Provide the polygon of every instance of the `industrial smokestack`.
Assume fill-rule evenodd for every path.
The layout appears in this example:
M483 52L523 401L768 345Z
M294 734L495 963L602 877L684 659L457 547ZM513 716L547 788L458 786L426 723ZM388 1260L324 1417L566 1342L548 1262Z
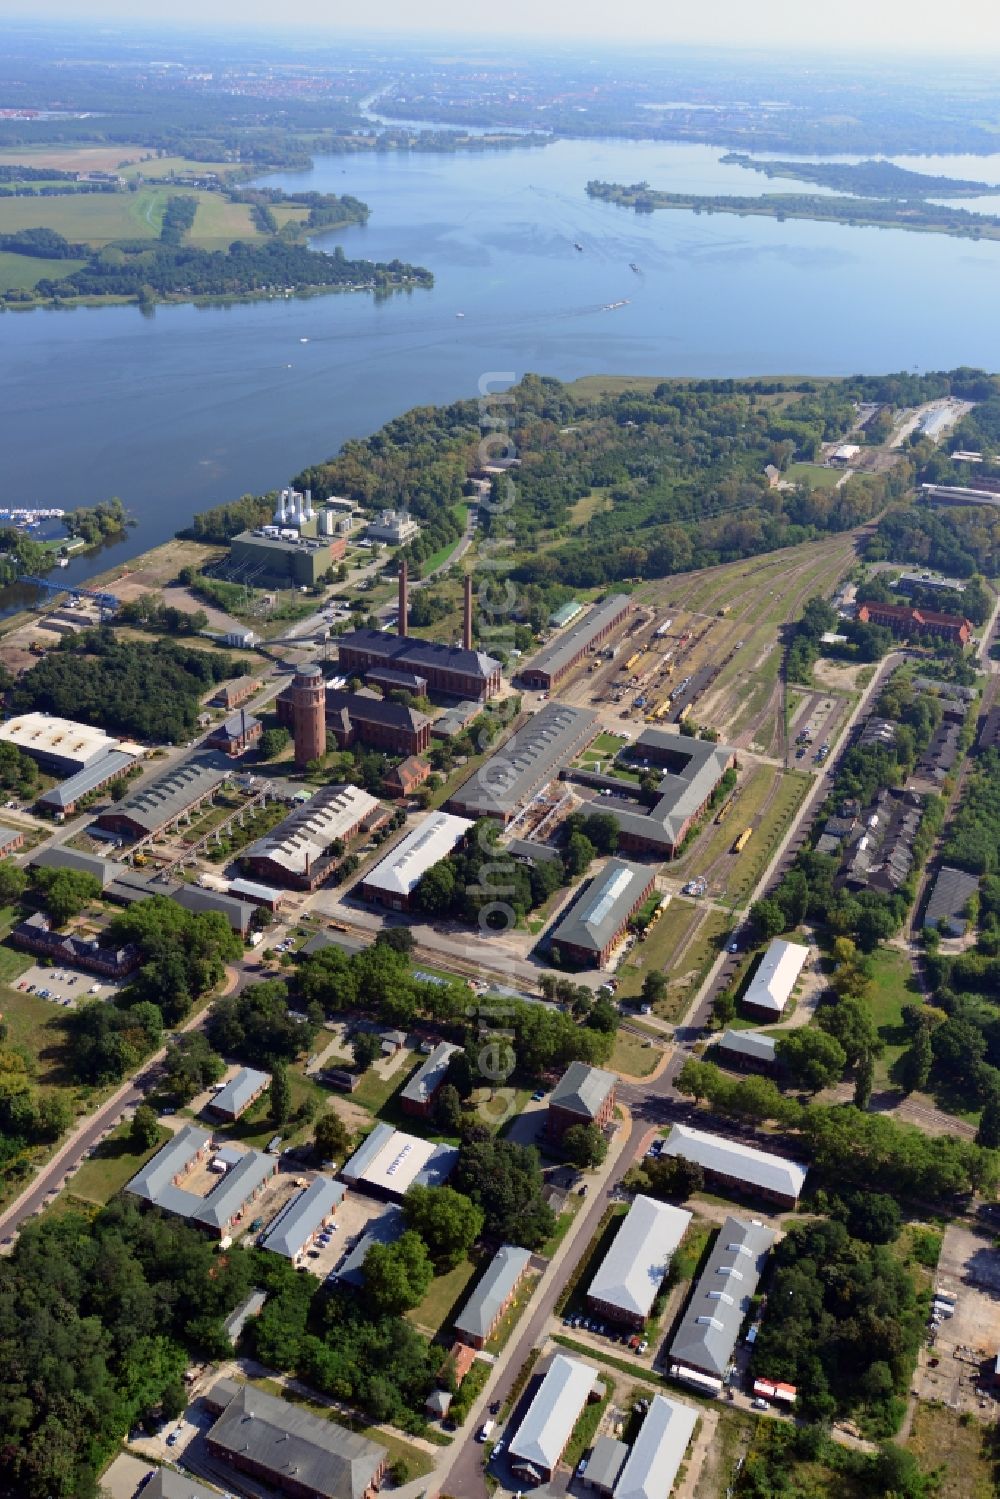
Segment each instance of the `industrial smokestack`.
M402 637L407 637L408 599L408 587L407 564L405 556L401 561L398 583L398 634Z
M466 573L464 579L463 643L464 650L472 651L473 646L472 619L472 578L470 573Z

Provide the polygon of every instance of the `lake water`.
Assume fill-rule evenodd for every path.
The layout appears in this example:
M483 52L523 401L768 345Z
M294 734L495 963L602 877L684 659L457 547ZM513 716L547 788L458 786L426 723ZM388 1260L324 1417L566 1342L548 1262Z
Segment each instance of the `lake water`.
M198 510L247 491L271 488L407 407L472 395L482 374L542 372L565 378L600 372L704 376L872 371L978 364L996 368L1000 334L1000 245L888 230L668 212L643 217L585 197L586 180L647 181L667 189L744 194L800 189L802 185L720 165L716 148L597 141L485 154L352 156L320 159L311 173L271 175L271 184L355 193L372 206L371 222L326 236L352 256L399 258L431 267L437 285L377 303L365 295L340 295L213 308L161 307L149 318L132 308L38 311L0 316L0 503L73 506L118 494L139 520L128 541L103 553L101 566L168 537ZM1000 184L1000 158L927 159L921 166ZM60 576L70 582L92 573L94 561L79 560Z

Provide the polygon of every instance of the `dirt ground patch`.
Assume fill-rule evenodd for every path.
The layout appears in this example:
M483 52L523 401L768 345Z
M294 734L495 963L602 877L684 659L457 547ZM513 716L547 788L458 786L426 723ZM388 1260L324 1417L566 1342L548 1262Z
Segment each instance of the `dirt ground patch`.
M348 1130L355 1133L368 1128L372 1122L370 1113L360 1105L354 1102L347 1096L334 1095L330 1100L330 1107L341 1119Z
M1000 1259L992 1246L992 1236L986 1231L978 1231L956 1223L945 1231L935 1286L956 1295L954 1315L942 1321L922 1356L914 1378L914 1391L923 1399L941 1401L956 1411L968 1411L981 1420L991 1419L995 1409L993 1400L979 1394L981 1375L987 1362L993 1360L1000 1345Z
M908 1445L927 1471L940 1470L940 1487L935 1491L939 1499L992 1499L997 1492L993 1478L995 1457L992 1451L995 1439L977 1423L964 1424L956 1413L939 1404L918 1406L915 1412Z
M821 658L813 665L813 678L823 687L848 691L857 690L857 677L863 669L862 665L847 665L838 663L828 658Z

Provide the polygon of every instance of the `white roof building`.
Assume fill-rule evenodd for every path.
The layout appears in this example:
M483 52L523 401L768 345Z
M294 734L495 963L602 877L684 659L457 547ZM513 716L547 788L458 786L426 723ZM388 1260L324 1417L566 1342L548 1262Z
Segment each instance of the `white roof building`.
M555 1469L568 1442L580 1413L595 1388L596 1372L590 1365L557 1353L508 1448L514 1469L528 1469L547 1479Z
M620 1314L624 1319L636 1322L645 1321L668 1270L672 1255L679 1245L691 1220L692 1213L638 1194L620 1226L589 1287L588 1300L598 1302L609 1315Z
M742 998L742 1002L747 1009L777 1017L782 1014L790 998L795 985L809 955L809 947L781 939L774 939L770 945Z
M614 1491L615 1499L668 1499L698 1419L698 1412L691 1407L655 1394L652 1400L628 1459L620 1475Z
M365 889L389 897L409 897L425 872L450 854L474 824L469 819L438 811L433 813L412 830L398 845L363 878Z
M789 1203L794 1202L802 1192L808 1169L795 1161L760 1150L723 1137L698 1130L685 1125L675 1124L662 1149L662 1154L679 1157L701 1165L705 1172L725 1182L730 1182Z
M381 1122L371 1132L342 1169L341 1175L350 1183L368 1188L380 1196L403 1197L411 1185L437 1186L444 1184L457 1162L458 1148L429 1141L394 1129L391 1125Z
M66 771L81 771L105 755L122 747L120 741L110 737L102 730L90 726L40 712L31 712L11 718L0 725L0 741L11 744L32 757Z
M263 861L296 876L307 876L324 858L330 846L337 840L347 840L362 822L378 809L378 799L356 785L323 787L306 803L292 812L275 827L245 850L243 856L249 860Z

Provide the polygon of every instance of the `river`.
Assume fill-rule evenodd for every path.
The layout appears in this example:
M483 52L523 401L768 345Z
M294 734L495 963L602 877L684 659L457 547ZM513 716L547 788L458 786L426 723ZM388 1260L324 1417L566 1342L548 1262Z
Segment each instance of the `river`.
M118 494L138 520L128 539L101 554L103 567L167 538L197 511L250 490L267 490L408 407L473 395L481 374L542 372L565 378L603 371L704 377L772 373L843 373L977 364L996 368L1000 334L1000 243L800 221L665 212L643 217L585 197L586 180L643 181L669 189L742 194L803 188L719 163L720 148L651 143L563 141L496 153L355 155L319 159L311 172L268 176L270 184L354 193L372 205L371 220L315 241L374 259L399 258L431 267L437 284L377 303L366 295L335 295L207 308L163 306L147 317L134 308L39 310L0 316L0 503L71 506ZM927 160L926 168L1000 184L1000 157ZM95 560L78 559L60 577L72 583L94 572Z

